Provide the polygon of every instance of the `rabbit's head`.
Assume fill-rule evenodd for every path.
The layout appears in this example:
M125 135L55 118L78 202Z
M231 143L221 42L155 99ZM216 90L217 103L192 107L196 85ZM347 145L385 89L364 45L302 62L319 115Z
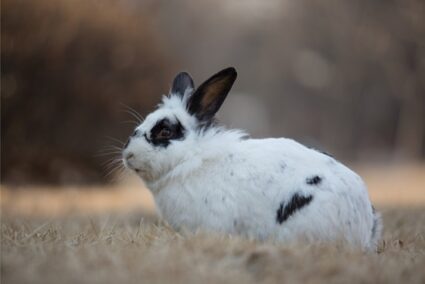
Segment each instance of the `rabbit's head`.
M162 102L155 111L149 114L143 122L137 127L125 146L122 154L124 165L134 171L143 179L148 182L153 181L193 155L193 149L199 139L208 128L214 127L214 116L219 109L231 88L237 76L236 70L232 68L227 68L214 75L202 84L195 90L192 78L185 72L179 73L175 78L168 96L164 96Z

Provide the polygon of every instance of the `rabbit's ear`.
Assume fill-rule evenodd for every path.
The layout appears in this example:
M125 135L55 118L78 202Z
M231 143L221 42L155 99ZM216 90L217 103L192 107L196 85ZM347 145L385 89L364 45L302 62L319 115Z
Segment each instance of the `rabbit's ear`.
M193 80L190 75L186 72L179 72L181 73L177 74L173 81L172 87L170 93L178 95L182 97L184 96L186 90L189 89L194 89L194 85Z
M190 98L189 102L187 107L190 114L194 115L201 121L208 121L212 119L221 106L236 79L237 75L235 68L231 67L223 70L217 73L210 78L197 88L197 89Z

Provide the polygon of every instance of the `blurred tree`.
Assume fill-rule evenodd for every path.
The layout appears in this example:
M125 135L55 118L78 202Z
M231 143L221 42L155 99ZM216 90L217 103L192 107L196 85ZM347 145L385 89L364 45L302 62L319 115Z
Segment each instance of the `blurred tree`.
M329 151L339 158L352 161L387 161L391 159L424 159L425 152L425 1L419 0L369 1L313 1L255 0L249 1L221 0L218 6L216 0L195 1L185 0L173 2L162 0L163 5L158 23L167 34L168 44L174 47L177 58L183 58L190 70L204 78L213 71L228 65L234 65L240 70L235 89L244 95L256 97L268 111L264 119L251 115L251 120L244 123L248 128L258 120L268 123L262 127L270 131L261 135L283 136L292 137L307 144ZM233 118L239 113L232 113ZM229 109L229 113L236 111Z
M365 161L387 161L394 158L425 158L425 0L361 1L209 0L202 1L192 0L169 1L165 0L122 1L44 0L37 1L5 0L2 4L2 107L2 171L2 181L100 181L102 172L99 161L92 158L105 142L105 136L126 137L131 127L117 124L124 120L119 102L123 102L146 114L157 101L159 95L166 92L172 74L182 69L191 72L197 84L221 68L231 65L237 67L239 74L233 93L219 114L233 127L243 127L259 136L286 136L332 153L339 159Z
M119 1L53 0L26 1L22 0L3 0L2 4L1 78L2 82L1 127L2 131L1 156L1 170L2 182L52 182L57 183L80 182L100 182L105 173L100 160L95 157L108 142L106 136L125 138L131 126L122 124L129 116L124 117L121 102L143 111L153 106L160 94L166 92L172 64L157 39L155 32L150 23L149 11L139 11L135 13L130 5L121 5Z

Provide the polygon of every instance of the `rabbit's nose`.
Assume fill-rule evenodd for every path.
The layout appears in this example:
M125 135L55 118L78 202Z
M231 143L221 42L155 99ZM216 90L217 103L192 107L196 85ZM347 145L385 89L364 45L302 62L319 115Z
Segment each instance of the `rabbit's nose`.
M128 161L133 158L134 158L134 154L130 152L125 155L125 159Z
M134 170L135 169L134 164L133 166L135 156L134 153L130 152L126 153L124 153L124 162L125 166L129 168Z

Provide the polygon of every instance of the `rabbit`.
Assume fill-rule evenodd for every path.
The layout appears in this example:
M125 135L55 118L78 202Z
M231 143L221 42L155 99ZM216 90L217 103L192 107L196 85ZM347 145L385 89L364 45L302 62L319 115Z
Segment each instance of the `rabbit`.
M303 240L309 243L317 243L342 241L350 247L357 247L367 251L376 251L382 228L381 218L371 204L365 184L358 175L329 155L307 147L291 139L283 138L252 139L243 131L223 128L217 121L215 115L223 103L237 77L237 71L231 67L218 72L195 89L193 80L187 72L181 72L175 77L169 95L163 97L156 110L148 115L129 138L121 153L124 166L135 172L145 183L152 193L160 215L176 230L186 229L190 232L202 231L238 235L259 241L270 240L287 243Z

